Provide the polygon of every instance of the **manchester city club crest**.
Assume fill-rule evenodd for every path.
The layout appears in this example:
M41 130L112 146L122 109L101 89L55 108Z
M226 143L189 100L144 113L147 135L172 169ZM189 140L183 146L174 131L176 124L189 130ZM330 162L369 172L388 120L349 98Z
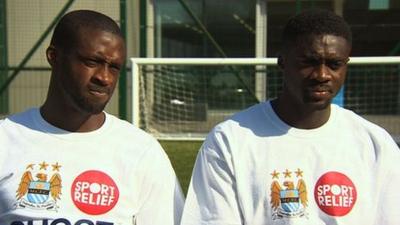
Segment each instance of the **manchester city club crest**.
M295 173L297 177L292 177L292 172L287 169L283 173L283 179L281 184L280 182L280 173L275 170L271 175L273 180L271 186L271 196L272 218L275 220L281 218L287 218L302 217L307 216L306 209L308 200L307 199L307 189L304 181L302 178L304 172L299 169L293 173ZM298 184L295 186L296 179ZM280 186L283 185L284 187Z
M47 170L50 165L45 162L38 164L29 164L26 168L26 170L22 176L16 195L17 201L15 207L18 208L44 209L49 210L58 210L57 202L60 198L61 192L61 177L59 171L61 166L57 163L52 165L52 172L51 177L52 178L48 179L49 172L48 174Z

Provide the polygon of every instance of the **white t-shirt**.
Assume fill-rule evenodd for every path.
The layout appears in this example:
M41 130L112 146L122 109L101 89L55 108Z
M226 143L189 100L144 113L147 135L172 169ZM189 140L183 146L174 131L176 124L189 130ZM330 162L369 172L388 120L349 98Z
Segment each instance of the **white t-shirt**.
M0 225L7 225L116 225L136 224L141 225L170 225L179 224L183 202L183 197L173 169L167 156L157 141L149 135L126 122L108 114L102 127L94 131L85 133L72 133L56 128L45 121L41 116L39 110L35 108L0 121Z
M398 164L400 160L400 151L390 135L381 128L365 120L351 111L332 105L331 116L327 123L316 129L305 130L291 127L286 124L276 115L269 102L256 105L236 115L215 127L204 143L197 158L182 217L182 225L206 224L235 225L243 224L250 225L274 225L278 224L307 225L373 225L400 225L400 190L400 170Z

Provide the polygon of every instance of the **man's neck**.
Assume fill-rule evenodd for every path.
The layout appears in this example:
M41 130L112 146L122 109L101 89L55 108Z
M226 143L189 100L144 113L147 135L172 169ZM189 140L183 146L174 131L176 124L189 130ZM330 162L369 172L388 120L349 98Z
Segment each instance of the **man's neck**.
M272 107L280 119L290 126L295 127L301 129L312 129L320 127L328 121L330 116L330 105L323 109L312 109L303 107L297 107L292 104L285 103L281 98L277 98L271 102Z
M69 109L63 109L60 107L51 107L47 102L40 108L40 112L43 118L49 123L58 128L72 132L88 132L96 130L100 128L104 124L105 118L105 113L103 112L96 114L83 113L77 110Z

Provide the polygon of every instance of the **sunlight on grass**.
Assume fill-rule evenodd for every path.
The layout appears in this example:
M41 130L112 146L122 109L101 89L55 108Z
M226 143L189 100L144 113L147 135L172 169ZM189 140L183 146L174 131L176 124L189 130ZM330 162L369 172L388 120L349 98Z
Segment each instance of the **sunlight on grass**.
M167 153L169 157L174 168L181 185L183 192L186 194L190 181L192 171L197 154L198 151L202 143L201 141L160 141L160 143L163 147Z

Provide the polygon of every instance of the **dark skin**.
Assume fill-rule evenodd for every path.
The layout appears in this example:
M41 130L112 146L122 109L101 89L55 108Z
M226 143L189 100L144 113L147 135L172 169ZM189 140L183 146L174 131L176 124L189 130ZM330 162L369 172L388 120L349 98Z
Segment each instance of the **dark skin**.
M104 108L110 99L117 83L120 71L124 63L126 55L125 44L123 39L115 34L97 29L86 29L77 32L77 43L75 47L70 47L65 49L52 45L49 46L46 53L47 59L52 68L52 72L47 99L40 109L41 114L46 121L55 126L62 129L73 132L87 132L95 130L101 127L105 120Z
M295 44L287 48L279 58L279 65L283 72L284 84L283 90L276 100L272 100L272 105L276 113L283 121L291 126L302 129L311 129L319 127L328 121L330 114L330 105L334 97L338 92L343 84L346 76L347 68L347 64L351 50L351 45L347 40L342 37L331 35L305 35L298 38Z

